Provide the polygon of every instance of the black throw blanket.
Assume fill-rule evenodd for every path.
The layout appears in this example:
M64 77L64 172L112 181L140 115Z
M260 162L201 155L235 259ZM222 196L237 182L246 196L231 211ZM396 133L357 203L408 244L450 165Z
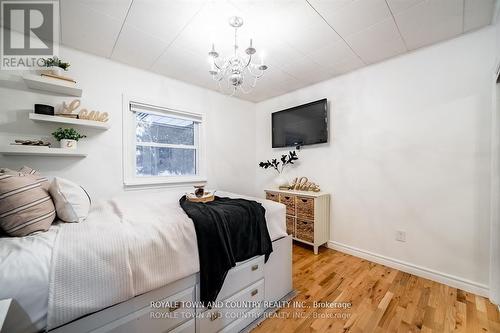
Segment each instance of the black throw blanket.
M180 200L180 205L189 217L193 220L197 238L200 266L200 299L204 304L215 301L229 270L238 262L246 260L258 255L265 255L265 261L267 261L272 250L272 243L269 235L265 218L265 210L260 203L243 199L234 199L216 196L214 201L206 203L196 203L188 201L184 195Z

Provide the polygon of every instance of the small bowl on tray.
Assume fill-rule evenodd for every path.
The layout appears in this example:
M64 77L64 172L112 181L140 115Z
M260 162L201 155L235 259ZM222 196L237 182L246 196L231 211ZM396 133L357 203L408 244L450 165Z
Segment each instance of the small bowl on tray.
M198 196L194 193L193 192L189 193L186 193L186 199L191 202L199 202L204 203L213 201L215 197L214 196L215 191L206 191L208 192L204 192L202 196Z

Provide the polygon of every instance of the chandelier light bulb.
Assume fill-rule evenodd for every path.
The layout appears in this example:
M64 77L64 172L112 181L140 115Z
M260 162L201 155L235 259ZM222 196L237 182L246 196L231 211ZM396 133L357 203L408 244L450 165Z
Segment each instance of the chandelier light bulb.
M219 55L215 50L214 44L212 42L212 48L210 52L207 54L211 57L214 58L214 59L218 57Z
M253 42L251 38L250 40L250 44L249 46L245 51L247 55L252 55L256 53L256 49L252 46Z

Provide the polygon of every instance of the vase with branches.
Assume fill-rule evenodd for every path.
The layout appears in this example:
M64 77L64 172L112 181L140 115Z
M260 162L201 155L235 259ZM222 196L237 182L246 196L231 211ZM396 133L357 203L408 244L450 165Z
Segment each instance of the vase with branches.
M289 186L289 182L282 176L284 170L287 166L295 164L293 162L298 160L297 152L293 151L289 151L288 154L283 154L279 160L275 158L270 160L263 161L259 163L259 167L266 169L271 169L275 170L278 174L278 176L275 180L276 185L279 187L285 187Z

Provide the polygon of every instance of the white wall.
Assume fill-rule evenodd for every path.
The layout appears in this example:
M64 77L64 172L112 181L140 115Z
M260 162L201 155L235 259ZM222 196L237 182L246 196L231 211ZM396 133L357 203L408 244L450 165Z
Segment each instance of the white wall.
M123 191L122 176L122 93L162 101L163 106L206 114L206 142L208 161L207 174L210 188L247 193L252 189L255 170L252 163L255 159L254 144L254 104L225 96L212 91L200 88L68 48L62 48L60 56L71 63L69 75L77 80L83 89L82 106L95 110L109 112L111 119L111 129L105 132L83 129L88 138L80 141L81 148L89 152L89 156L83 159L68 158L26 157L0 156L0 166L12 168L28 165L50 176L57 175L74 180L90 191L94 198L106 198ZM57 125L36 123L28 120L28 113L33 110L33 104L38 103L53 105L71 101L72 97L53 96L23 89L24 85L14 73L2 71L0 81L0 144L7 144L15 138L48 138Z
M330 133L329 143L303 148L299 154L300 164L288 172L287 177L305 176L320 184L322 189L332 194L330 239L331 245L346 246L372 254L408 263L451 279L485 289L488 283L489 259L489 215L491 80L495 49L495 31L490 27L480 31L397 58L257 104L257 161L280 155L284 150L271 148L271 113L289 107L327 97L329 101ZM270 170L257 170L255 194L262 196L264 187L273 179ZM407 242L403 243L395 240L396 230L406 231Z

